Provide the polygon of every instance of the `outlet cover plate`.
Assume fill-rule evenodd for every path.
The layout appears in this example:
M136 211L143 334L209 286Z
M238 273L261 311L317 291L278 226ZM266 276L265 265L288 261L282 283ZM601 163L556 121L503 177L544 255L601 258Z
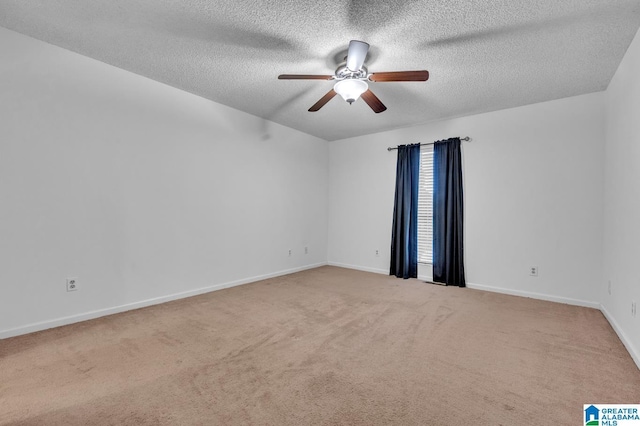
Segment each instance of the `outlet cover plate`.
M67 277L66 284L67 292L76 291L78 290L78 281L77 277L69 277L68 279Z

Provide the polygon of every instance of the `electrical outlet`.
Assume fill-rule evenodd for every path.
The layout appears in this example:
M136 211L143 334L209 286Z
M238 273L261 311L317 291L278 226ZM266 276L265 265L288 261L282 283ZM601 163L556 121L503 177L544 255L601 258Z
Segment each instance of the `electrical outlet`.
M379 251L377 248L375 251L375 256L378 257L379 257Z
M608 282L608 294L611 295L612 293L612 285L610 279Z
M538 270L537 266L533 266L531 267L530 268L530 275L533 276L538 276Z
M292 249L289 249L288 252L288 256L291 257L292 255Z
M67 292L75 291L78 290L79 286L78 283L78 279L75 277L69 277L71 278L67 278L66 283Z
M305 255L308 254L308 247L306 246L305 245L304 250Z

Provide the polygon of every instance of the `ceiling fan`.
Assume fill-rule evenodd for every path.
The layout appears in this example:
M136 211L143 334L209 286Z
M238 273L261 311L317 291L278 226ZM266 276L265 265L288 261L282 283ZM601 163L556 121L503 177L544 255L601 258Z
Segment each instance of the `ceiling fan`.
M351 40L349 46L345 64L341 64L336 70L334 75L320 75L286 74L279 75L277 79L288 80L337 80L333 88L307 111L316 112L321 108L338 93L345 101L352 105L360 96L376 114L385 111L386 107L368 87L368 82L391 82L414 81L426 81L429 77L429 72L425 70L369 73L364 64L370 44L357 40Z

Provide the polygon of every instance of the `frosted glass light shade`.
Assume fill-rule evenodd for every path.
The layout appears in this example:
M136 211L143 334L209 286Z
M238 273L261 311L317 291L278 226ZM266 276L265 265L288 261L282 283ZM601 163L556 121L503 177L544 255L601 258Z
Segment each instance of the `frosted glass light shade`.
M334 85L334 91L340 95L344 100L351 104L357 100L368 88L368 84L364 81L357 79L346 79L338 82Z

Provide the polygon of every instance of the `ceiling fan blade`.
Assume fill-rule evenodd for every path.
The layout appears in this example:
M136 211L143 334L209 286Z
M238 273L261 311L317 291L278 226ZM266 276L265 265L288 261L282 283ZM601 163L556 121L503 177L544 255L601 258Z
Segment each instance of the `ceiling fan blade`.
M326 94L307 111L311 112L315 112L319 110L321 108L334 97L337 93L332 89Z
M375 113L380 113L386 110L387 108L371 90L367 90L360 96L371 108Z
M299 79L306 80L330 80L335 77L332 75L315 75L293 74L283 74L278 76L278 79L285 80L301 80Z
M350 40L349 47L347 57L346 66L349 70L355 72L359 71L362 67L366 58L367 53L369 49L369 44L361 41L355 40Z
M413 81L424 81L428 80L429 76L429 72L426 70L419 70L417 71L410 71L388 72L382 72L372 73L369 77L370 80L374 82L390 82Z

